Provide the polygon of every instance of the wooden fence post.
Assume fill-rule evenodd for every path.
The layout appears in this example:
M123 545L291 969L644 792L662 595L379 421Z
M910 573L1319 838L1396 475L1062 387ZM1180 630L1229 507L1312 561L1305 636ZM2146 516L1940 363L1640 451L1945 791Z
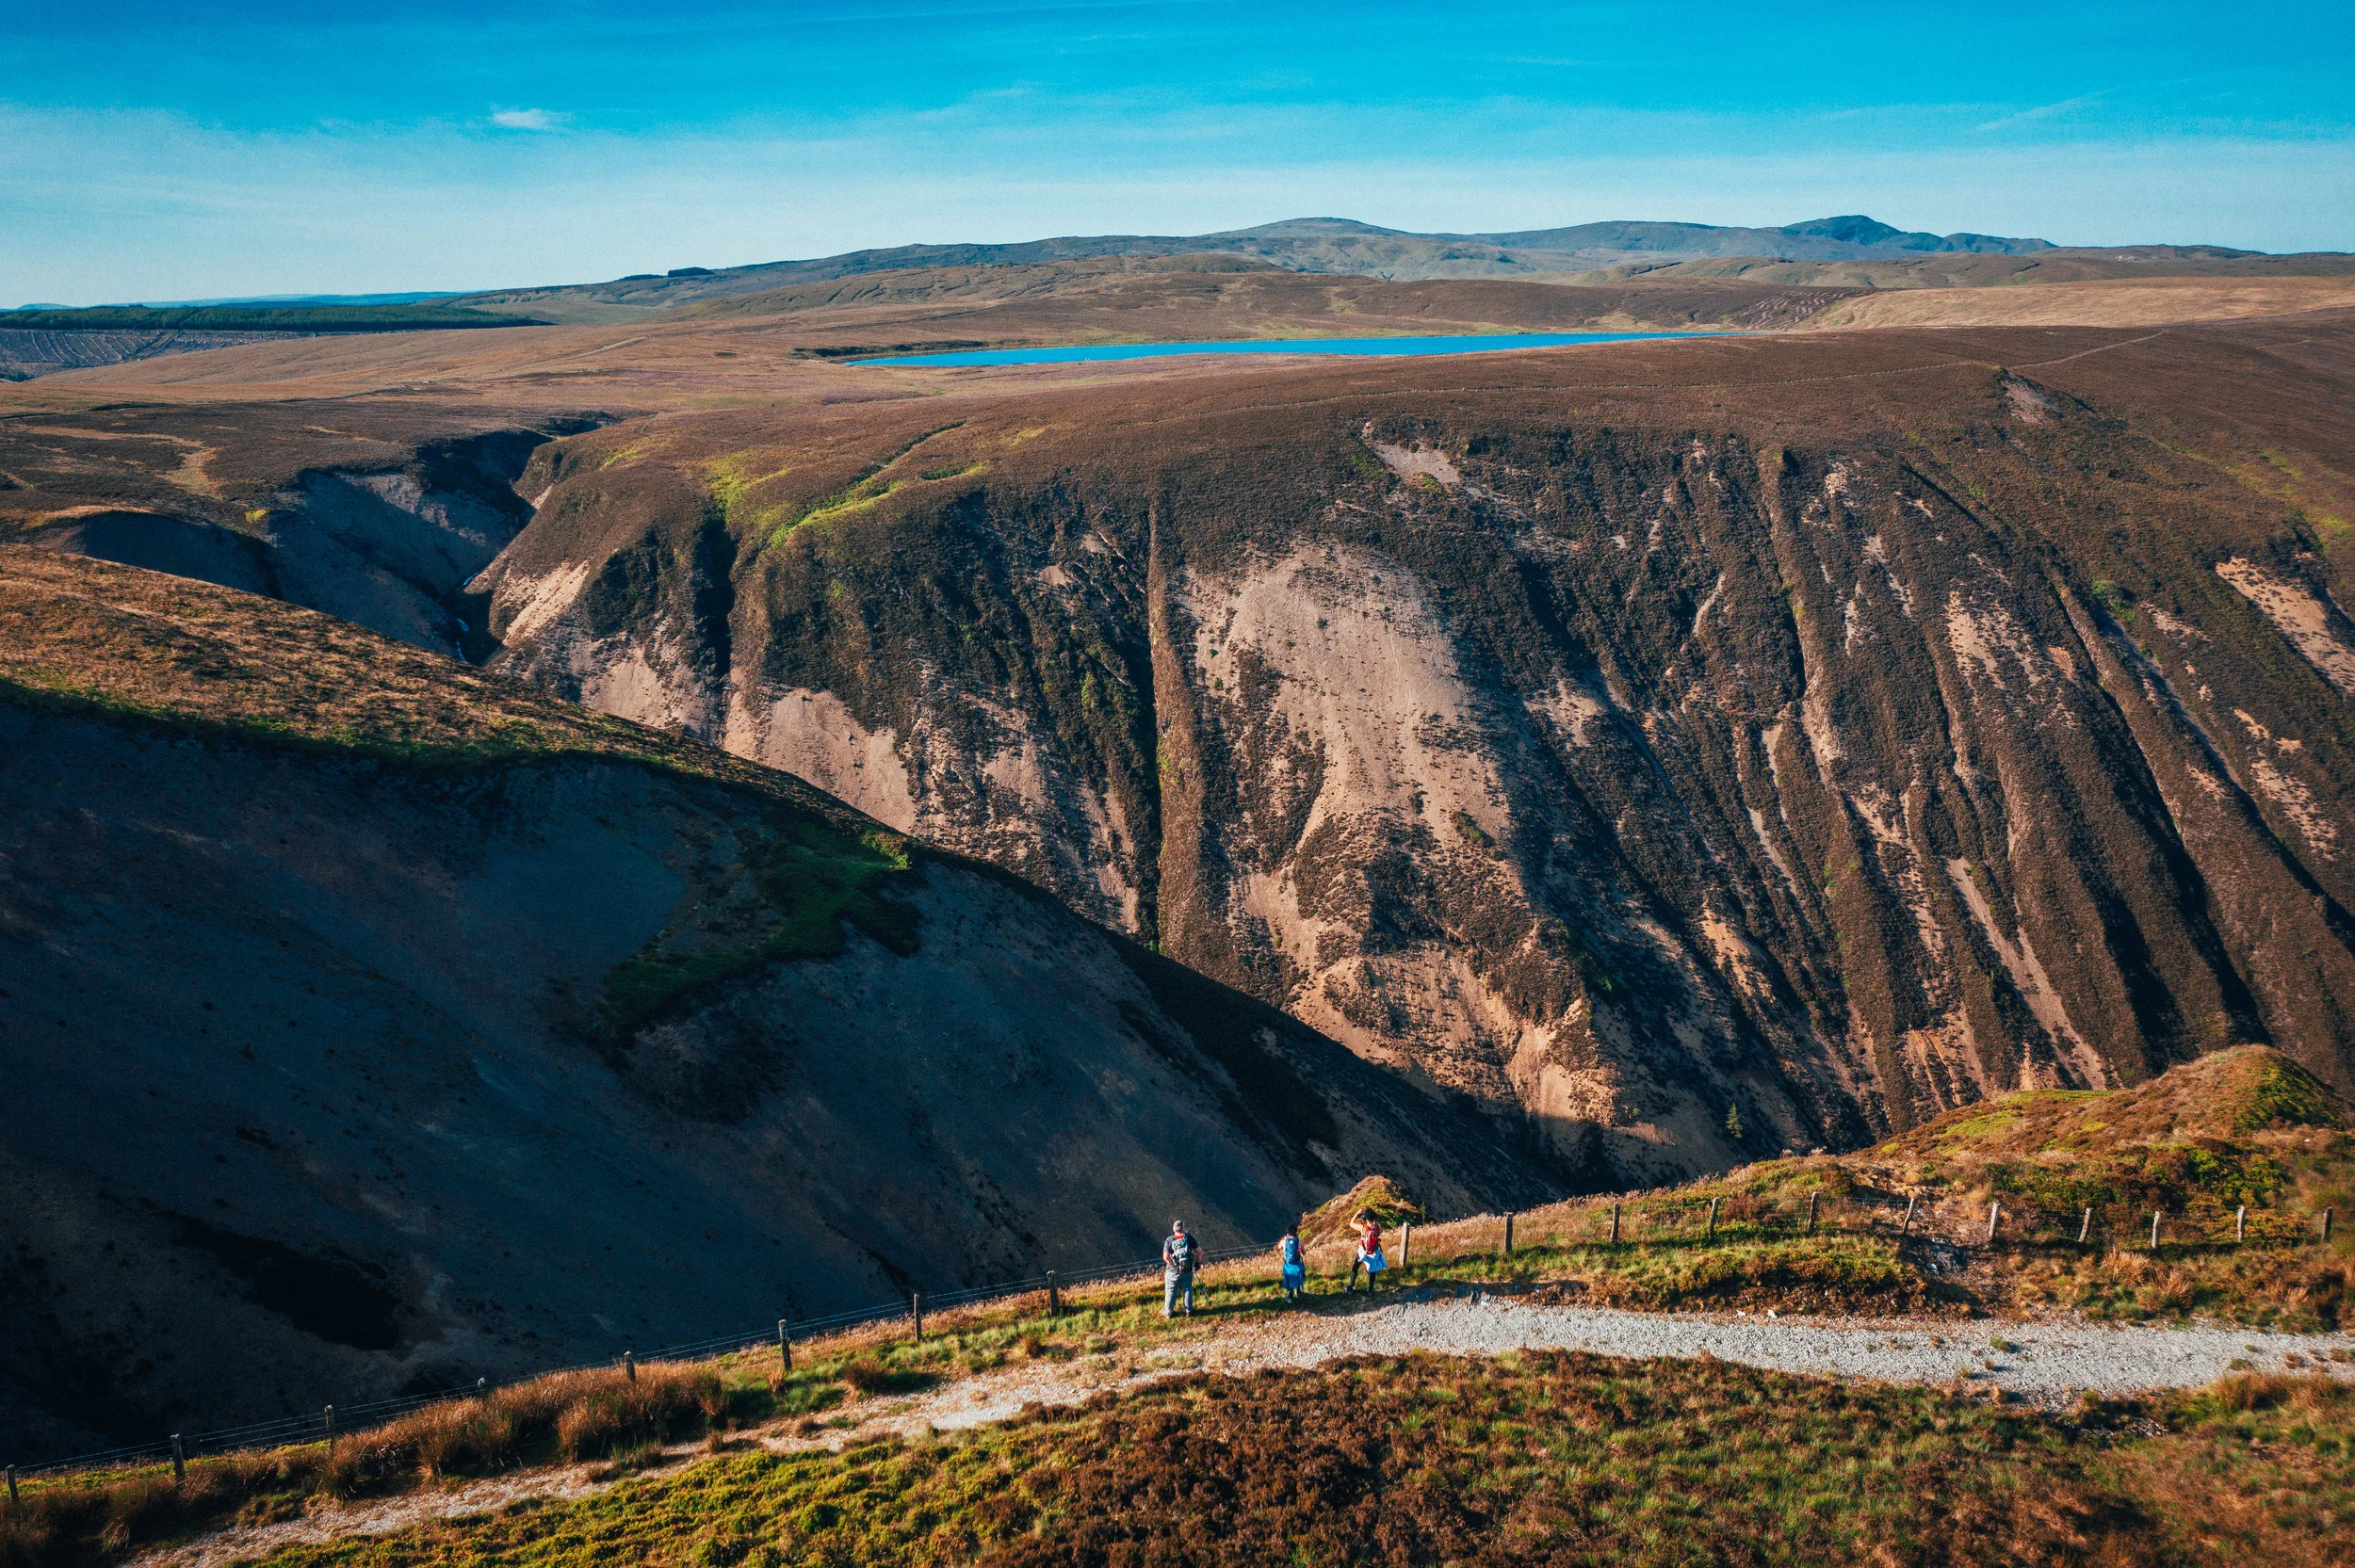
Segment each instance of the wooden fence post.
M1411 1221L1402 1221L1401 1232L1401 1255L1400 1264L1403 1269L1411 1263L1411 1243L1412 1228Z
M1815 1232L1817 1224L1817 1209L1819 1194L1812 1192L1809 1193L1806 1230L1807 1234L1811 1235Z
M2152 1251L2155 1253L2160 1245L2161 1212L2153 1211L2151 1217L2151 1237L2150 1243Z
M1986 1245L1991 1246L1996 1237L2001 1210L2000 1201L1990 1203L1987 1227Z
M1513 1252L1515 1215L1509 1211L1504 1217L1503 1240L1503 1255L1510 1257Z
M1615 1202L1611 1207L1611 1220L1609 1240L1610 1244L1616 1246L1620 1242L1621 1204Z
M185 1449L182 1434L174 1433L171 1437L171 1461L175 1484L182 1482L185 1477Z
M2332 1222L2332 1208L2327 1207L2321 1211L2320 1227L2320 1241L2326 1244L2330 1241Z
M323 1431L331 1461L333 1456L337 1435L333 1406L330 1404L323 1408Z
M1707 1222L1707 1238L1713 1241L1715 1234L1718 1206L1718 1199L1713 1196L1709 1201Z
M637 1381L637 1375L633 1351L625 1350L621 1358L621 1366L627 1381L633 1383Z
M2235 1242L2239 1243L2245 1241L2246 1204L2235 1207Z
M792 1355L789 1337L789 1319L781 1317L777 1324L778 1342L780 1347L782 1369L788 1372L792 1369Z
M1058 1316L1061 1310L1059 1287L1056 1271L1048 1270L1046 1276L1048 1287L1048 1308L1049 1316Z
M2092 1206L2088 1205L2083 1211L2080 1229L2077 1240L2081 1246L2088 1240L2090 1222L2094 1212Z
M1918 1197L1909 1195L1904 1219L1901 1224L1900 1240L1901 1245L1909 1236L1910 1224L1915 1212L1915 1208Z
M18 1501L16 1465L10 1464L6 1467L9 1501L13 1510Z
M911 1312L914 1338L919 1342L923 1336L920 1293L911 1293Z

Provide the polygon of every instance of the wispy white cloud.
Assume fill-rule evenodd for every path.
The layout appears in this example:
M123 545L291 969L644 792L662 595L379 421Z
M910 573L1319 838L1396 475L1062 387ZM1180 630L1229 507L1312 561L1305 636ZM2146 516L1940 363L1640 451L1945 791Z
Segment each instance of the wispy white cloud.
M505 129L542 132L560 130L570 117L540 107L500 108L495 109L489 117L490 124Z
M2104 94L2096 92L2036 106L1975 125L1974 130L1985 133L2028 124L2092 106L2101 102Z

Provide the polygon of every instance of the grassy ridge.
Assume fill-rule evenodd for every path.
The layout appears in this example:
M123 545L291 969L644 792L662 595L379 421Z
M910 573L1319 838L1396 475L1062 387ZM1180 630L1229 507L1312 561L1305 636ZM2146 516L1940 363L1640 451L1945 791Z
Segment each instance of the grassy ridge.
M2355 1389L2319 1378L2234 1378L2202 1392L2128 1404L2087 1402L2063 1420L1929 1390L1839 1383L1704 1362L1622 1362L1578 1352L1535 1352L1483 1362L1422 1355L1346 1361L1320 1370L1188 1378L965 1434L790 1454L724 1450L671 1475L636 1479L590 1498L283 1551L264 1560L279 1565L587 1564L619 1560L779 1568L1272 1563L1951 1564L2068 1561L2167 1564L2214 1560L2228 1551L2280 1564L2345 1560L2337 1526L2355 1506Z
M1089 1382L1113 1382L1137 1372L1193 1368L1212 1323L1233 1325L1287 1313L1267 1258L1206 1269L1196 1298L1202 1319L1164 1321L1158 1281L1116 1282L1065 1293L1064 1312L1049 1317L1043 1295L931 1315L927 1338L910 1339L905 1323L884 1324L795 1345L795 1371L782 1375L774 1350L753 1350L700 1364L642 1366L634 1384L616 1371L558 1373L474 1399L435 1407L342 1441L332 1458L321 1444L199 1460L176 1487L167 1466L44 1478L26 1483L24 1508L0 1517L0 1568L33 1568L100 1560L113 1552L233 1523L262 1523L300 1513L314 1499L394 1495L453 1478L494 1475L566 1462L603 1461L623 1470L650 1462L659 1446L782 1421L853 1427L864 1397L916 1392L1027 1360L1058 1366ZM1484 1253L1427 1258L1392 1274L1398 1284L1446 1285L1561 1275L1579 1267L1616 1284L1599 1294L1628 1304L1673 1305L1697 1286L1703 1298L1778 1267L1814 1267L1789 1248L1733 1246L1710 1250L1672 1247L1573 1255L1523 1252L1504 1265ZM1331 1240L1311 1246L1311 1295L1335 1295L1347 1269L1345 1244ZM1867 1270L1894 1269L1885 1246Z
M24 706L126 719L195 735L437 772L575 757L627 761L753 792L776 809L816 817L853 840L875 825L791 777L707 747L555 699L538 690L312 611L190 580L33 548L0 544L0 698Z
M1120 1282L1068 1294L1058 1317L1036 1296L939 1315L922 1342L890 1323L797 1346L789 1376L770 1349L690 1366L557 1375L346 1439L331 1461L322 1446L196 1462L179 1488L165 1468L37 1480L0 1527L0 1568L76 1563L221 1525L296 1516L316 1497L366 1497L563 1462L603 1462L612 1474L666 1465L658 1446L706 1438L716 1461L580 1502L291 1554L285 1561L585 1562L593 1546L640 1560L813 1563L1235 1560L1188 1555L1192 1543L1086 1535L1112 1488L1160 1485L1167 1496L1216 1495L1231 1528L1262 1540L1267 1480L1349 1471L1378 1438L1403 1464L1445 1439L1446 1483L1376 1468L1376 1492L1462 1493L1403 1549L1416 1554L1526 1518L1546 1521L1529 1560L1999 1561L2107 1544L2115 1561L2192 1560L2165 1543L2194 1525L2162 1506L2191 1481L2233 1491L2243 1541L2269 1541L2277 1560L2314 1560L2315 1532L2349 1508L2355 1426L2347 1393L2284 1380L2235 1380L2202 1402L2176 1396L2085 1412L2063 1424L1931 1390L1864 1389L1713 1364L1612 1362L1581 1356L1360 1364L1333 1384L1301 1372L1190 1382L938 1444L874 1444L841 1455L723 1454L740 1428L854 1428L875 1396L916 1392L1026 1361L1056 1366L1084 1385L1158 1370L1184 1373L1224 1329L1284 1311L1264 1257L1207 1270L1196 1320L1161 1320L1158 1283ZM1651 1307L1842 1296L1882 1306L1920 1305L1921 1279L1885 1237L1730 1236L1715 1244L1521 1248L1503 1259L1473 1229L1437 1226L1394 1277L1400 1285L1581 1285L1586 1300ZM1096 1502L1075 1513L1037 1487L1054 1473L1095 1474ZM2027 1526L1990 1502L1976 1511L1923 1512L1925 1493L2025 1500ZM1184 1472L1240 1445L1268 1456L1264 1476ZM1346 1248L1334 1240L1312 1247L1312 1294L1337 1292ZM1729 1555L1718 1511L1738 1491L1733 1521L1773 1549ZM1283 1516L1309 1559L1332 1545L1312 1509ZM1451 1400L1463 1398L1507 1425L1465 1435ZM1357 1560L1440 1560L1394 1554L1382 1536ZM1255 1401L1264 1407L1247 1431L1219 1424ZM1264 1423L1323 1411L1288 1436ZM1862 1500L1847 1518L1827 1505L1852 1495ZM2180 1431L2146 1442L2152 1421Z
M2355 1142L2347 1108L2327 1087L2270 1048L2246 1047L2196 1059L2139 1086L2107 1092L2026 1092L1964 1107L1860 1153L1765 1160L1716 1177L1624 1198L1575 1199L1517 1215L1517 1256L1486 1265L1491 1271L1585 1289L1589 1299L1639 1306L1750 1302L1818 1310L2071 1311L2118 1321L2207 1317L2304 1332L2355 1323ZM1416 1229L1415 1255L1455 1259L1502 1250L1501 1215ZM1936 1281L1896 1245L1909 1203L1915 1210L1908 1236L1949 1253ZM2327 1245L2319 1239L2318 1215L2330 1208L2340 1218ZM1990 1204L2003 1205L1995 1246L1986 1244ZM2160 1246L2149 1246L2149 1215L2162 1215ZM1623 1247L1607 1246L1616 1207ZM1955 1253L1970 1268L1955 1277Z

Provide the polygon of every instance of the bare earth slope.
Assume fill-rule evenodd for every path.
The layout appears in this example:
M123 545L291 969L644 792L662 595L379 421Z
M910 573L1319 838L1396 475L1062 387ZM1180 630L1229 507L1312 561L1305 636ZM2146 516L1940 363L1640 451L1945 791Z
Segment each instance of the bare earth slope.
M504 669L808 775L883 819L1003 863L1396 1067L1538 1128L1563 1179L1609 1188L1816 1141L1850 1144L2003 1089L2132 1082L2201 1049L2267 1040L2343 1088L2354 1068L2355 628L2344 614L2346 427L2355 348L2346 316L2165 331L2026 330L1697 342L1069 387L918 371L887 383L936 395L910 402L633 421L542 447L521 487L543 497L534 522L483 577Z
M796 781L577 708L316 614L177 578L12 546L0 551L0 1065L10 1091L0 1156L12 1199L0 1224L0 1299L13 1350L0 1382L0 1445L20 1457L359 1399L995 1279L1140 1255L1180 1212L1214 1244L1259 1237L1366 1170L1409 1170L1466 1205L1537 1190L1477 1123L1456 1123L1313 1032L1085 924L1026 885L893 836Z

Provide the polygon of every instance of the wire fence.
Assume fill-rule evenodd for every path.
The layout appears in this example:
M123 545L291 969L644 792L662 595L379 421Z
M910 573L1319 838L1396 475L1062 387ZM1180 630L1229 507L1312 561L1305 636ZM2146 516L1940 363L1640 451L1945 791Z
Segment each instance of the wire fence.
M2201 1199L2170 1213L2119 1201L2073 1205L2009 1197L1992 1200L1980 1235L1978 1215L1957 1216L1953 1201L1933 1205L1886 1193L1811 1194L1572 1200L1536 1209L1402 1228L1393 1263L1446 1263L1533 1247L1690 1245L1843 1235L2016 1249L2146 1246L2154 1251L2236 1247L2286 1248L2331 1238L2332 1210L2305 1214ZM473 1398L565 1372L609 1368L625 1358L639 1365L708 1360L752 1349L838 1334L874 1325L972 1306L1157 1275L1163 1265L1152 1258L899 1300L818 1317L779 1320L775 1327L538 1370L515 1377L340 1407L9 1468L10 1477L180 1462L203 1455L324 1441L372 1429L437 1403ZM1201 1269L1274 1253L1273 1245L1255 1243L1200 1253ZM1350 1252L1345 1238L1313 1244L1310 1257Z
M2002 1249L2155 1247L2166 1253L2237 1247L2293 1248L2331 1238L2332 1211L2305 1212L2223 1203L2208 1195L2169 1210L2104 1196L2095 1203L2041 1201L2009 1192L1980 1203L1859 1190L1842 1193L1820 1190L1811 1193L1577 1199L1508 1216L1495 1215L1413 1228L1408 1250L1421 1261L1533 1247L1636 1246L1777 1240L1811 1236L1851 1236Z
M32 1464L8 1466L12 1478L182 1462L201 1456L332 1440L379 1427L432 1405L472 1398L562 1373L612 1367L625 1357L637 1365L710 1360L751 1349L838 1334L868 1326L1021 1297L1158 1275L1163 1267L1158 1259L1114 1264L1065 1273L1052 1271L1019 1280L904 1299L813 1317L779 1319L775 1328L707 1338L639 1353L628 1350L606 1359L542 1368L506 1380L479 1379L475 1383L344 1406L323 1405L318 1412L280 1417L191 1435L186 1434ZM1207 1268L1271 1252L1269 1245L1255 1244L1200 1252L1199 1267Z

